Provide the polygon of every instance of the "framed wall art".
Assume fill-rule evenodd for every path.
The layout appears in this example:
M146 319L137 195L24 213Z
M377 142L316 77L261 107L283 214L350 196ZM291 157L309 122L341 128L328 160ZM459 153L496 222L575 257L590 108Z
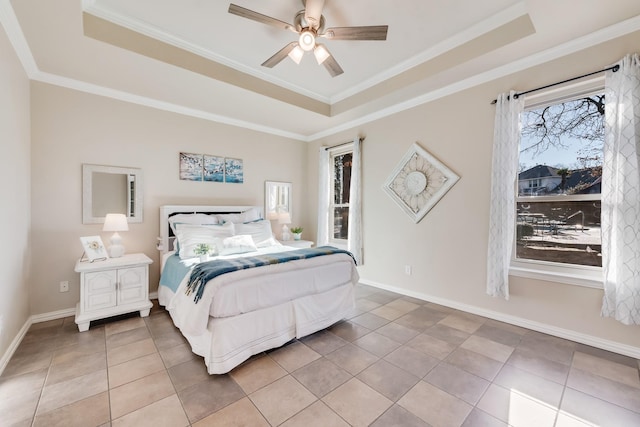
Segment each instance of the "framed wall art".
M243 183L244 179L243 174L243 160L241 159L225 158L225 183Z
M181 180L227 183L244 183L243 159L239 159L203 154L199 154L179 152L179 175Z
M225 159L222 157L208 155L204 155L204 172L203 176L205 181L214 182L224 182L225 168Z
M196 181L203 181L203 155L199 154L185 153L181 152L179 156L179 174L181 180Z
M417 144L414 143L390 175L384 185L384 190L409 217L417 224L449 190L459 180L459 176Z
M80 237L80 240L84 249L84 253L81 259L86 258L90 262L98 260L107 259L108 255L105 247L100 237L101 236L88 236L84 237Z

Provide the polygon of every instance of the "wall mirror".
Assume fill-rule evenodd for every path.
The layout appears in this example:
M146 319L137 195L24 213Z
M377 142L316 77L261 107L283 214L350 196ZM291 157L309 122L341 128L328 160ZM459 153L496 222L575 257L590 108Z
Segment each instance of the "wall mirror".
M278 214L286 212L292 217L292 202L291 198L292 190L292 184L287 182L265 181L265 218L272 220L278 219Z
M142 223L143 211L142 169L98 165L82 164L83 182L83 224L90 224L103 223L107 213L121 213L126 215L130 223Z

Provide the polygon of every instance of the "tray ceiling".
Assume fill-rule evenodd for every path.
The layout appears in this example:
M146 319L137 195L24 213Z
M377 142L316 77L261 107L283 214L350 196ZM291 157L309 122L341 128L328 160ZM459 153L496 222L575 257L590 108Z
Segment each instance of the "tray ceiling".
M259 65L295 38L296 34L227 13L229 2L193 0L60 0L52 3L39 0L1 0L13 11L38 71L32 78L209 119L309 141L433 98L444 89L472 85L479 75L499 77L509 65L574 42L577 49L605 40L585 40L603 32L601 38L611 37L611 27L621 35L640 29L640 3L635 0L585 1L450 0L405 0L400 4L388 2L326 0L323 11L328 27L371 25L389 25L387 41L323 41L345 72L334 78L307 53L299 66L287 58L271 70ZM290 23L296 12L304 8L300 0L265 1L253 0L233 0L238 5Z

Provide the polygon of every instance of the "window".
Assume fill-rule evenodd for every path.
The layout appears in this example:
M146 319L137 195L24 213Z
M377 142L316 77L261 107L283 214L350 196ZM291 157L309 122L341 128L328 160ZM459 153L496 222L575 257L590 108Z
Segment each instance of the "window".
M602 151L604 140L604 95L601 90L542 104L527 106L521 118L522 124L516 204L517 218L516 222L515 261L524 261L547 265L583 266L602 267L601 251L600 204L602 165Z
M330 205L329 234L330 240L347 242L348 234L349 206L352 161L353 151L350 143L349 145L340 149L330 153L330 171L332 178Z

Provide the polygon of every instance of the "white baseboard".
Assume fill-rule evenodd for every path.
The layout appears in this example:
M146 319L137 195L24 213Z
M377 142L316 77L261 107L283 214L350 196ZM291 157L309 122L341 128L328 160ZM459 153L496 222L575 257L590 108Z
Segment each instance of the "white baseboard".
M0 376L3 373L6 366L18 347L32 324L63 318L76 315L76 308L70 308L52 312L39 314L30 316L20 330L5 353L0 359ZM149 296L150 299L157 299L157 292L152 292Z
M52 312L35 315L31 316L32 323L39 323L47 321L52 320L73 316L77 313L75 308L71 308L69 309L65 309Z
M31 317L29 317L13 340L8 348L0 360L0 377L10 360L13 355L17 349L32 323Z
M32 324L39 323L51 320L54 320L75 315L75 308L71 308L57 311L30 316L24 324L4 354L0 359L0 374L1 376L8 363L22 341Z
M364 279L360 279L360 283L389 291L423 300L500 321L544 333L613 352L638 359L640 359L640 348L623 344L567 329L560 328L555 326L485 309L451 300L437 297L392 286Z
M359 282L367 285L401 294L478 315L551 335L559 337L638 359L640 359L640 348L619 343L570 330L490 310L483 309L478 307L428 295L364 279ZM31 325L35 323L39 323L75 315L75 308L56 311L30 316L18 333L5 353L0 360L0 374L1 376L6 366L18 347ZM149 299L157 299L157 291L149 294Z

